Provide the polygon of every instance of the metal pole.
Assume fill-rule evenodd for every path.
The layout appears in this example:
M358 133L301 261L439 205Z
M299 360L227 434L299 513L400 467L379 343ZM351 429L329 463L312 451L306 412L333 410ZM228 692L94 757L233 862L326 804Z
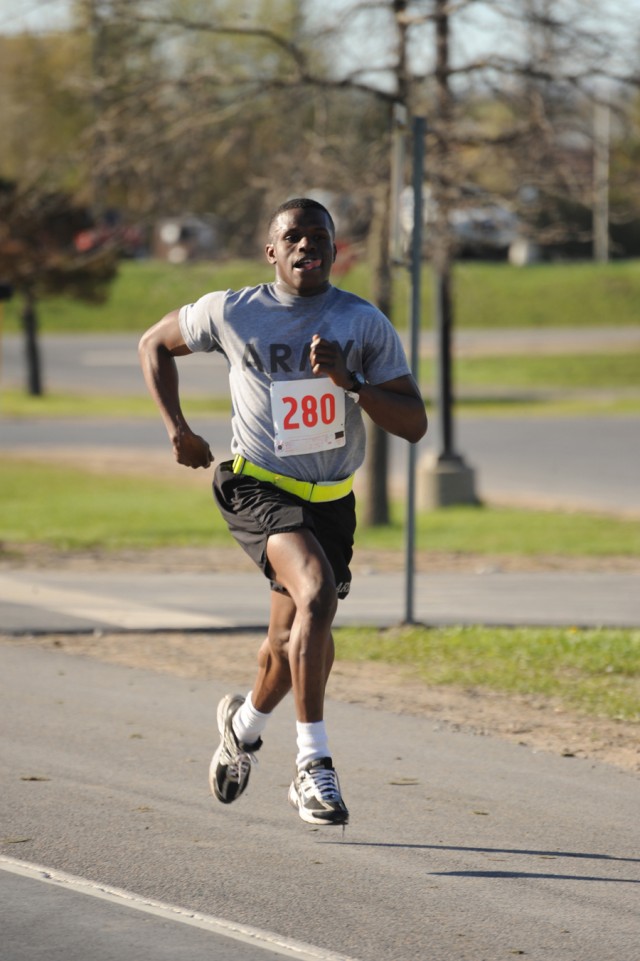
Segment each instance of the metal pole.
M426 118L416 116L413 120L413 188L414 212L410 270L411 274L410 360L411 371L417 383L419 383L419 337L421 322L421 277L422 255L424 146L426 129ZM414 615L415 531L415 506L417 446L410 443L408 458L408 474L406 515L405 600L405 624L415 624Z

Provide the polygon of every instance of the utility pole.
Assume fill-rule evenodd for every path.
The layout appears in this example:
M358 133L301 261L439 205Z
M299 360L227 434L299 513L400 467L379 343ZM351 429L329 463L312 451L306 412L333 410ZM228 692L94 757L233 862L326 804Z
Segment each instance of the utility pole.
M421 508L426 509L457 504L477 504L474 471L455 450L453 414L452 345L453 310L452 301L452 243L449 216L450 210L449 187L450 153L449 132L452 120L451 109L452 101L449 80L449 0L435 0L436 62L435 69L436 91L435 128L435 144L430 164L433 188L432 195L435 202L435 218L432 254L434 293L434 322L436 331L437 391L436 407L438 430L436 453L425 457L421 465Z

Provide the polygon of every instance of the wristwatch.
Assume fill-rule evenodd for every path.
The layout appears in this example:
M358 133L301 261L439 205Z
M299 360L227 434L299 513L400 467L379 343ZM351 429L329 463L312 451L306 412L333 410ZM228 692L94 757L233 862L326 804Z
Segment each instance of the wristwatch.
M357 403L359 400L359 394L361 389L367 382L363 375L357 371L350 371L351 383L350 387L346 391L347 395Z

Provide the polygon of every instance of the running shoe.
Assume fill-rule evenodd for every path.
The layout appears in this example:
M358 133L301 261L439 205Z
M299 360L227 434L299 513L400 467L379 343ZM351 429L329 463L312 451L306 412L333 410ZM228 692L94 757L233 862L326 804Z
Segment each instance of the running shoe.
M227 804L232 803L244 792L248 784L252 763L257 763L255 752L263 745L260 738L251 745L238 741L232 726L233 718L246 699L241 695L228 694L220 701L217 711L217 724L222 741L213 756L209 771L209 783L211 791L220 802Z
M342 798L337 774L329 757L312 760L298 771L290 787L288 797L289 803L298 810L300 818L306 822L316 824L347 824L349 815L348 810Z

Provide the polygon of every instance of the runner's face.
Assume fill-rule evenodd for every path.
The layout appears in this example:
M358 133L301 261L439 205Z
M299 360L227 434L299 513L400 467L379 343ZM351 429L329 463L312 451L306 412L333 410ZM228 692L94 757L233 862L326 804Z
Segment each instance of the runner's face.
M336 255L335 243L330 221L325 211L315 208L295 208L281 213L274 223L270 240L265 249L267 260L276 268L276 281L289 292L302 296L310 296L320 293L328 288L331 269Z

